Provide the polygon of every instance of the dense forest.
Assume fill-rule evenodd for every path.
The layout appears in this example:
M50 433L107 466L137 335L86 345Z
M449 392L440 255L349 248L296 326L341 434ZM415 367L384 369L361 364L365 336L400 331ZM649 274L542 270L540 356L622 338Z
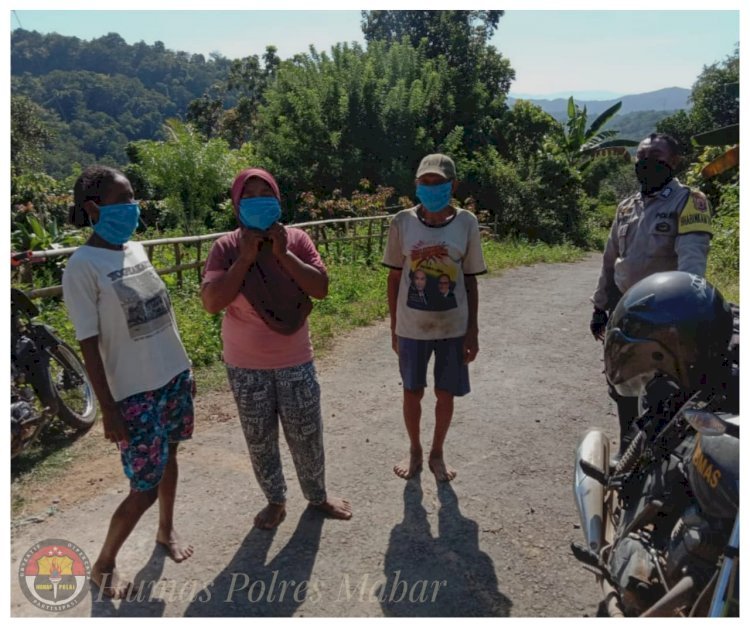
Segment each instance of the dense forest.
M55 177L68 176L73 163L83 164L98 160L115 165L127 163L126 144L139 139L161 139L163 122L170 117L184 117L189 104L216 84L226 81L232 62L219 56L207 60L202 56L167 50L162 43L129 45L116 32L90 41L53 34L43 34L17 29L11 33L11 91L14 96L25 96L39 106L38 114L52 134L42 164L45 171Z
M456 195L462 203L493 221L500 235L598 247L601 228L608 226L615 203L636 188L628 150L650 130L666 130L677 136L685 150L684 171L694 185L703 184L694 172L711 157L711 150L697 150L690 141L694 134L738 121L739 105L721 86L739 81L739 53L706 67L691 91L690 109L671 112L644 111L619 115L620 102L594 116L570 98L564 120L558 120L530 101L509 102L508 93L515 77L511 61L489 42L503 15L503 11L362 11L365 45L337 44L327 51L311 50L282 61L270 45L263 55L231 60L167 50L161 42L128 44L116 33L89 41L16 29L11 36L11 140L13 245L32 249L77 236L62 228L73 179L84 165L99 161L123 168L136 186L146 222L154 228L198 232L232 226L227 190L235 171L250 164L266 166L278 176L284 194L285 220L360 214L379 210L413 194L413 172L422 155L438 150L450 153L456 161L462 183ZM728 177L707 187L714 206L733 208L727 192L736 183Z

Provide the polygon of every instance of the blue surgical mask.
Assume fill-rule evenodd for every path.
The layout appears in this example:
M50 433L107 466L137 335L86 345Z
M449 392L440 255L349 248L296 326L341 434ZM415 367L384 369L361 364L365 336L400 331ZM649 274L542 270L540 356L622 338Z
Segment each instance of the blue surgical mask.
M450 204L452 196L452 182L448 181L444 183L435 185L417 184L416 194L424 208L430 212L439 212Z
M104 240L111 244L117 245L121 245L128 241L135 231L138 225L140 214L140 208L138 203L128 203L124 204L115 204L99 206L99 219L93 227L94 232Z
M248 228L253 228L265 231L275 222L281 217L281 209L278 199L274 197L263 196L263 197L244 198L239 201L239 216L241 224Z

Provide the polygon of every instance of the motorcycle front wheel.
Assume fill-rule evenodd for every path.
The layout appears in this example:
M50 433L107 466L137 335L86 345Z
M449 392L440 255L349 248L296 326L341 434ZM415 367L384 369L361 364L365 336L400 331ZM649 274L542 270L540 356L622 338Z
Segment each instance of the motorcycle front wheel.
M55 346L46 349L51 358L49 363L50 375L58 401L58 409L57 416L69 426L81 432L90 429L94 423L97 416L96 401L92 386L84 367L77 355L66 343L61 341Z

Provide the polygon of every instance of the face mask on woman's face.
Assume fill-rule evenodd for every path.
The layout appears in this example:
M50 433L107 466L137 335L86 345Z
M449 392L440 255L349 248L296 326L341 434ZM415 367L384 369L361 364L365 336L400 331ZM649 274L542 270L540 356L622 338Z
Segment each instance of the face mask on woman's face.
M439 212L451 203L452 191L452 181L447 181L444 183L433 185L417 184L416 194L424 208L430 212Z
M99 216L98 221L94 224L93 229L96 234L108 243L116 245L122 245L130 239L137 227L140 215L140 208L138 203L126 203L99 206Z
M637 161L635 165L635 174L641 186L641 192L645 194L651 194L660 190L672 179L672 170L669 164L653 157L645 157Z
M243 226L264 231L280 218L281 214L280 202L274 197L265 196L261 197L244 198L239 201L239 219Z

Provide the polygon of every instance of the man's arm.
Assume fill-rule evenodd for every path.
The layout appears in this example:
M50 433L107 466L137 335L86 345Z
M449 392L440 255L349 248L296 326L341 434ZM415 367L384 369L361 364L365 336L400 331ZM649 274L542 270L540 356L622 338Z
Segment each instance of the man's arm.
M678 257L678 270L687 272L701 276L705 276L707 261L710 245L711 235L707 233L695 233L677 236L675 243L675 251Z
M678 234L675 241L675 251L678 257L678 270L687 272L701 276L705 276L707 261L713 229L709 204L704 194L697 190L691 190L685 204L680 213L678 228Z
M467 295L468 315L468 324L463 346L464 358L464 363L467 364L474 360L479 350L478 343L478 284L476 276L469 275L464 277Z
M398 355L398 345L396 333L397 311L398 296L402 270L391 268L388 275L387 282L387 295L390 318L391 333L392 339L392 348Z
M601 271L598 280L597 288L591 298L595 309L605 311L611 307L610 300L610 296L616 288L614 281L614 263L619 255L618 236L617 230L618 224L617 219L615 216L610 232L603 255Z

